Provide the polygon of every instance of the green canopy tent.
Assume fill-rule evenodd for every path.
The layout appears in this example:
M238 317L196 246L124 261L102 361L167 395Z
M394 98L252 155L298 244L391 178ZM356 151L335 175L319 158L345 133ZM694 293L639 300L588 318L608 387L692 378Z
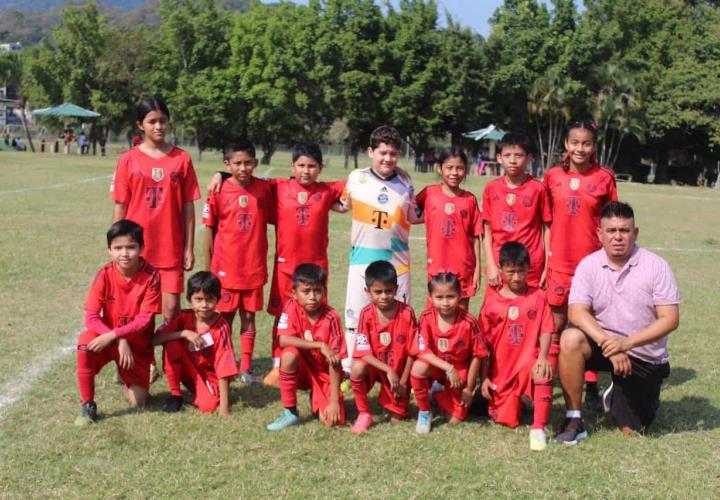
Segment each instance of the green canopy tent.
M82 108L82 107L69 103L64 103L58 106L39 109L32 112L33 115L38 116L74 117L85 118L96 118L101 116L100 113Z

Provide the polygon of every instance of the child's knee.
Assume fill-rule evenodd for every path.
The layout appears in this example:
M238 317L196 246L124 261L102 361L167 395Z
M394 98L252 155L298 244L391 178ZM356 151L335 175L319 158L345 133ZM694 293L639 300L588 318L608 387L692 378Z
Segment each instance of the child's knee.
M429 373L429 365L424 361L418 359L413 362L411 373L417 376L427 376Z
M82 346L86 346L94 339L99 335L93 331L86 330L81 333L78 338L77 343L78 347Z
M136 408L143 408L147 400L148 394L148 390L140 386L136 385L132 385L127 388L127 393L128 399L131 405Z
M297 362L298 352L296 348L292 347L285 347L282 352L280 368L286 371L295 371L297 367Z
M367 365L363 362L358 360L353 360L350 373L351 378L358 379L363 378L367 375L368 371Z

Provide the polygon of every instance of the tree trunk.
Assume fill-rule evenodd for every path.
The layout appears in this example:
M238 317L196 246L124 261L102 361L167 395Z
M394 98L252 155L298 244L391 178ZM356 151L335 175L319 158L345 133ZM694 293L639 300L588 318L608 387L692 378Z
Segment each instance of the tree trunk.
M260 161L261 165L269 165L272 157L276 149L276 145L272 143L266 143L262 145L263 155Z
M21 111L20 115L22 124L25 131L29 146L32 152L36 152L32 140L31 135L26 122L25 113L26 99L23 95L18 101L19 106Z
M668 151L666 146L660 145L657 151L657 155L656 157L657 161L654 182L656 184L663 184L667 183L668 179L668 172L669 168L668 161Z

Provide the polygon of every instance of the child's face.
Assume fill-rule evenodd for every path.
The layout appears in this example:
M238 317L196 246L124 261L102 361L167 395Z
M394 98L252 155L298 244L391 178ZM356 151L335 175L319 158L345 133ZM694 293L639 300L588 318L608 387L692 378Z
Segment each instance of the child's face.
M524 292L527 286L528 266L526 265L521 265L506 263L501 265L500 271L501 271L503 282L507 284L508 288L515 293L520 293Z
M323 298L325 291L324 286L318 283L310 284L301 282L294 286L293 291L293 296L306 313L312 314L320 309L323 303Z
M379 175L384 178L390 177L395 171L399 160L400 152L393 146L385 143L381 143L376 149L368 148L368 155L372 162L372 169Z
M137 123L139 129L143 131L145 137L156 143L163 143L169 124L168 117L160 111L151 111L145 115L142 122Z
M450 284L436 284L433 287L430 297L434 308L443 316L448 316L454 313L457 309L459 305L461 297L455 288Z
M130 272L136 270L139 264L140 255L142 248L135 240L128 235L116 236L112 241L108 250L111 258L116 264L121 271Z
M379 310L384 311L391 309L395 302L395 297L398 287L395 283L384 283L375 281L365 290L371 301Z
M511 177L516 177L521 175L525 172L526 166L532 159L532 156L527 153L524 148L518 145L508 145L503 147L502 151L496 155L498 161L503 167L507 175Z
M228 159L224 161L226 169L231 173L233 177L239 184L244 185L250 182L254 171L257 165L257 160L245 151L238 151L232 153Z
M196 316L201 319L205 319L214 315L216 306L218 301L218 298L212 295L206 293L201 290L192 294L190 298L190 305Z
M438 172L444 184L451 188L457 188L465 178L466 174L466 166L461 157L450 157L438 167Z
M590 162L590 159L595 152L595 139L593 134L590 130L582 128L572 128L569 132L565 142L565 147L571 162L576 165L584 165Z
M315 183L321 172L322 165L313 158L308 156L301 156L291 164L291 168L292 174L298 182L298 183L304 187L308 187Z

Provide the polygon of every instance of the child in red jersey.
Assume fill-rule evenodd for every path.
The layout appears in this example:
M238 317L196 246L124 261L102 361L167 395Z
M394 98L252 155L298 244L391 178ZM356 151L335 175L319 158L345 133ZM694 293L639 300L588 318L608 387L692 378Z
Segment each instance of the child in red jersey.
M297 389L311 390L312 411L318 415L322 423L327 426L344 425L345 414L342 394L340 390L341 369L340 360L346 356L346 348L339 316L336 311L325 303L326 284L327 276L322 268L315 264L302 264L295 269L292 277L294 298L287 302L278 323L279 344L282 349L280 369L280 393L284 411L277 419L265 427L270 431L277 431L299 423L297 408Z
M481 386L482 396L489 400L488 414L494 422L514 428L518 426L522 407L522 397L532 399L534 403L534 417L530 433L530 447L533 451L546 449L547 440L544 428L548 424L552 403L552 368L549 358L551 338L554 328L551 312L544 291L528 285L530 258L528 250L522 243L510 241L503 244L500 250L499 257L503 286L498 289L491 289L485 298L480 315L480 325L484 339L490 346L489 372Z
M138 222L144 229L146 241L143 257L160 272L162 293L162 313L165 320L170 319L176 315L180 306L180 295L183 289L183 271L192 270L194 263L194 234L195 228L194 201L200 197L197 179L190 156L184 151L164 141L170 115L165 103L157 97L143 99L137 108L137 126L145 134L143 143L123 154L119 159L110 189L111 196L114 201L113 222L125 218Z
M407 416L408 396L408 386L412 360L409 356L409 350L417 328L414 312L410 306L395 299L398 287L396 270L389 261L375 261L368 266L365 273L366 291L372 302L361 311L359 320L350 378L358 411L358 418L350 430L358 434L367 431L373 422L368 399L368 393L377 380L380 384L379 402L389 413L391 422L398 422Z
M461 287L459 279L453 273L440 273L431 279L427 286L432 303L432 308L424 310L419 319L419 326L410 354L416 358L411 371L411 383L419 410L416 432L422 434L430 433L431 426L431 412L429 390L431 379L445 385L444 389L435 393L434 398L449 423L453 424L464 420L475 393L477 378L483 368L488 352L482 341L478 324L474 317L460 307Z
M174 318L161 326L153 339L153 345L163 345L163 355L164 367L170 394L163 407L165 412L176 412L181 410L183 402L181 383L192 390L194 394L194 404L202 413L213 413L218 407L220 416L226 416L230 414L229 391L230 380L238 373L233 350L231 328L222 315L215 310L221 295L221 284L217 277L210 272L202 271L193 275L187 282L187 298L193 310L183 310Z
M488 183L483 191L482 202L482 216L484 224L484 234L483 239L486 263L487 280L490 287L500 287L502 282L498 261L500 248L506 241L516 241L525 245L530 255L530 265L528 277L528 284L533 287L543 287L546 275L547 261L546 255L549 248L549 227L552 217L545 189L542 183L526 172L527 165L532 161L531 148L529 138L523 134L511 132L504 135L498 146L497 161L503 166L504 176Z
M471 193L460 188L467 171L467 157L462 148L454 146L443 150L439 157L438 173L442 183L424 188L416 197L417 210L422 214L422 221L426 224L427 258L428 280L442 272L451 272L459 278L461 286L461 307L467 310L470 298L474 296L480 284L480 238L483 232L482 215L475 196Z
M267 280L267 254L268 250L267 225L274 216L274 203L272 189L268 182L254 177L253 172L257 165L254 145L245 139L235 139L224 148L224 163L232 177L222 184L221 189L210 194L203 212L203 222L206 226L205 249L206 270L210 270L220 279L222 290L217 308L231 327L236 311L240 318L240 334L241 356L239 379L246 384L258 382L251 370L256 331L255 324L255 313L263 309L263 287Z
M571 281L580 259L601 248L598 232L601 209L609 202L618 200L615 178L613 172L599 165L596 159L597 126L593 121L577 121L568 126L565 137L566 154L561 165L555 166L546 172L544 180L552 210L552 223L550 231L550 245L546 290L558 334L565 328L567 321L567 304ZM586 407L592 411L602 411L602 406L597 387L597 372L586 372Z
M108 249L112 260L98 271L90 289L85 306L85 331L78 337L77 354L77 376L82 403L81 414L76 421L76 425L84 425L97 420L97 408L94 398L94 378L108 362L115 361L131 405L138 407L144 406L148 392L152 352L151 339L155 314L160 312L160 274L140 256L144 243L142 226L128 220L120 220L113 224L107 232Z

